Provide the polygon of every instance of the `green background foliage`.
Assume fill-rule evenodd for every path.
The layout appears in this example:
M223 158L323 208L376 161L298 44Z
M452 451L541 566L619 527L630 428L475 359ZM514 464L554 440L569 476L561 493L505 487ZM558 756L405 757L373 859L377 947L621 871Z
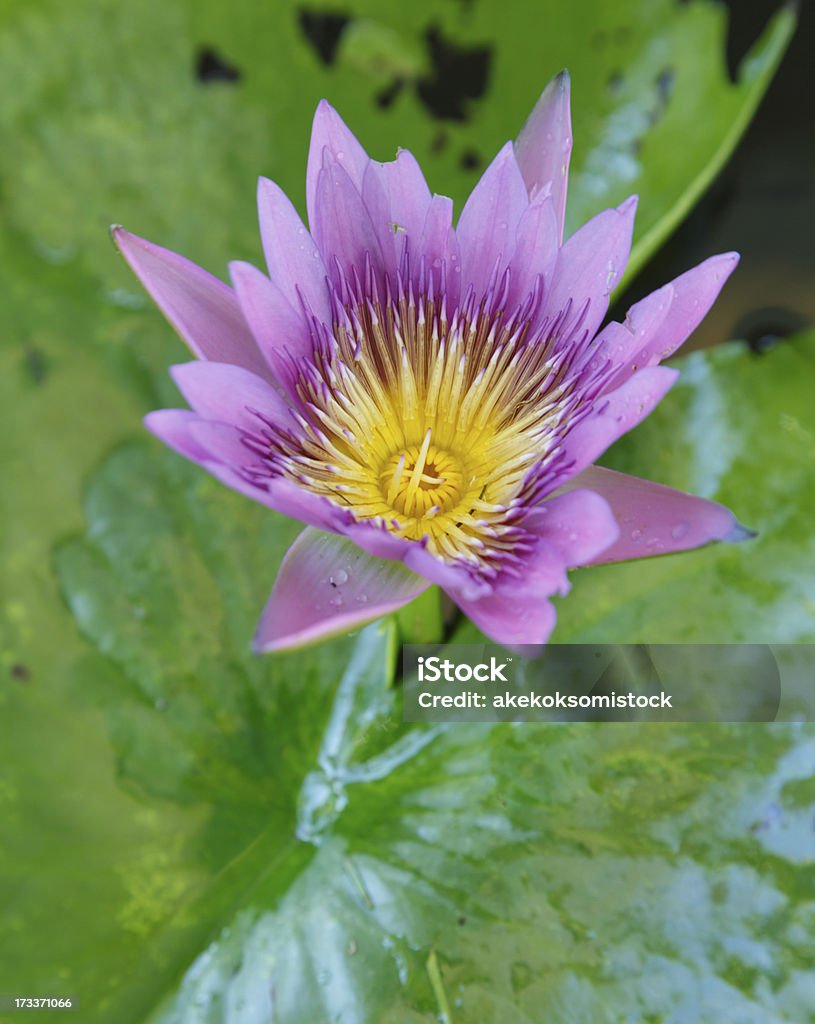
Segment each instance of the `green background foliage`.
M0 251L5 332L0 343L0 463L3 467L0 617L0 994L73 994L89 1024L227 1022L539 1022L686 1021L803 1022L812 1018L811 731L797 726L405 727L393 684L399 637L392 621L296 655L253 659L247 645L278 563L298 527L242 500L141 435L140 415L175 398L164 371L183 351L121 264L104 232L115 220L220 272L229 258L260 258L253 208L256 175L274 176L300 203L311 110L326 95L380 159L404 145L418 155L434 188L461 201L498 145L515 134L546 80L565 64L573 73L576 140L570 223L639 191L635 269L676 224L730 151L765 88L793 26L782 11L729 83L723 66L723 14L713 3L652 0L525 5L437 0L415 7L355 0L327 64L306 37L295 4L79 1L4 5L0 14ZM738 344L685 360L682 382L650 420L608 456L614 466L726 501L761 536L755 543L575 574L573 594L560 604L560 640L815 642L815 552L807 515L813 501L815 338L809 335L757 358ZM461 96L457 121L431 112L441 42L470 68L490 53L483 94ZM212 46L240 80L197 80L196 54Z

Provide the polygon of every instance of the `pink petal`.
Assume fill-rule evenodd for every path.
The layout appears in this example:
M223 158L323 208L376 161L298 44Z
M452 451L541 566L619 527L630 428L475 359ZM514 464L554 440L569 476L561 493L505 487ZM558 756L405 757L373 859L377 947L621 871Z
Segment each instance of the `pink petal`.
M351 518L350 512L333 505L327 500L284 478L267 479L256 483L248 471L263 465L263 458L245 445L241 431L229 425L200 419L188 427L192 440L206 452L206 460L196 460L227 486L284 515L313 527L338 533L344 533Z
M263 485L253 483L240 471L246 467L259 464L261 458L245 446L237 429L226 424L201 419L194 411L170 409L152 412L146 416L144 422L148 429L171 448L202 467L226 486L288 517L315 527L336 532L344 532L352 518L348 512L334 506L327 500L300 488L288 481L281 479L270 480Z
M239 471L248 467L262 465L262 458L246 446L243 439L244 435L239 428L231 424L203 419L199 419L190 425L189 432L193 441L206 451L208 460L214 460L226 466Z
M431 200L431 194L419 165L411 153L405 150L400 150L395 161L383 163L371 161L366 169L363 181L363 197L369 209L368 195L370 190L369 179L377 179L387 202L388 215L384 226L397 243L396 257L400 257L406 240L410 238L411 250L418 248Z
M341 533L353 517L347 509L336 507L327 499L305 490L290 481L277 479L269 482L263 499L257 499L276 511L290 518L324 530Z
M271 480L265 487L252 483L237 470L225 464L211 461L202 464L214 477L231 489L291 519L322 530L340 532L349 518L348 512L331 505L327 500L305 490L288 481L280 479ZM207 432L211 435L206 439L208 444L215 448L216 442L215 435L221 425L212 423L201 423L194 429L198 435Z
M199 416L256 432L262 424L254 412L261 412L266 419L288 427L293 425L289 406L273 387L257 376L239 367L220 363L192 362L171 367L171 374L183 396Z
M518 225L515 248L512 259L511 270L510 292L507 301L507 307L511 308L525 299L533 289L539 275L548 286L558 255L558 228L554 205L550 196L532 203L522 215Z
M372 556L385 559L402 560L412 547L416 545L415 541L406 539L388 530L384 525L369 520L353 521L341 531L346 536L357 546Z
M234 261L229 266L236 295L246 322L251 329L257 345L278 381L285 386L290 380L292 373L290 358L310 354L312 347L312 337L304 315L292 307L279 288L260 271L249 263Z
M334 161L343 167L357 192L361 191L363 175L370 157L331 105L323 99L318 105L314 117L307 166L306 191L308 220L313 234L316 223L318 180L323 168L325 151L329 153Z
M570 465L568 472L570 478L591 464L616 440L646 418L668 391L679 375L677 370L666 367L652 367L638 372L615 391L603 396L597 400L597 410L579 424L565 437L564 446L568 453Z
M753 535L739 524L732 513L720 504L652 482L592 465L568 483L569 488L587 488L604 498L611 508L620 528L619 539L594 557L590 556L585 564L600 564L695 548L713 541L741 541Z
M480 630L497 643L508 646L545 644L555 626L556 614L553 604L545 598L535 600L517 599L502 593L497 593L477 601L465 601L454 598L464 614L468 616Z
M453 209L453 201L447 197L434 195L428 208L422 230L420 252L429 262L447 259L452 252L457 254L459 248L455 242L455 234L452 227Z
M263 504L268 505L268 495L264 489L254 486L236 472L234 467L238 462L242 465L257 458L237 440L240 435L233 427L204 420L196 413L191 411L170 409L151 412L144 419L145 426L156 436L174 450L202 467L231 488ZM223 461L225 454L228 461Z
M673 298L673 287L669 284L647 296L630 308L623 323L612 321L597 335L595 352L599 360L619 366L619 371L607 387L607 391L614 390L627 380L637 368L641 369L638 354L650 341L663 324L669 312Z
M452 227L453 203L451 199L438 195L434 195L428 208L419 245L411 248L411 266L415 282L420 262L423 257L426 268L439 268L445 265L445 292L448 314L457 306L460 297L461 277L461 262L459 242ZM436 287L440 288L440 271L436 271L434 279Z
M414 542L403 557L405 565L419 575L441 587L456 600L462 599L475 600L492 593L492 584L474 575L463 565L446 562L430 552L419 543Z
M617 208L605 210L590 220L571 236L561 248L553 277L552 286L546 297L544 311L547 316L555 317L571 302L572 313L565 330L578 319L588 302L588 311L581 321L581 330L593 335L602 321L608 308L610 295L624 271L630 251L637 197L632 196Z
M309 525L338 532L345 532L351 516L348 511L337 507L288 480L279 477L256 483L247 475L246 470L263 465L263 459L245 444L241 430L226 423L218 423L197 418L186 426L189 441L196 446L196 454L178 449L182 454L201 465L226 485L275 511Z
M147 415L144 422L148 429L170 447L185 457L201 466L222 483L249 498L295 520L326 530L344 531L351 517L346 511L333 506L325 499L301 489L288 481L280 479L271 480L264 486L253 483L240 472L241 468L259 463L259 457L242 444L239 433L234 427L201 419L196 413L185 410L160 410Z
M669 312L664 321L638 354L637 363L639 367L654 365L672 354L689 336L696 328L710 309L730 275L739 263L739 254L731 252L712 257L672 281L673 297Z
M554 594L565 595L570 588L565 569L579 565L601 552L617 538L619 530L608 503L601 497L586 489L556 496L534 510L524 519L523 526L538 537L537 543L528 557L521 578L498 579L490 594L474 600L452 589L447 590L462 610L487 636L504 645L537 645L545 643L555 625L556 613L549 599Z
M455 232L461 248L462 274L462 294L466 293L468 286L473 285L477 298L484 294L496 261L502 269L508 265L515 249L519 222L528 205L527 191L511 143L507 143L497 155L482 176L464 206Z
M610 388L616 388L639 369L656 364L673 353L697 327L712 305L728 278L740 261L737 253L728 253L712 257L633 306L629 310L624 324L610 323L598 336L599 351L621 364L620 371L610 384Z
M380 274L384 267L384 259L376 230L358 189L341 164L326 151L323 166L317 180L313 221L313 234L329 274L334 276L334 260L349 274L351 267L355 267L362 278L368 255L375 270Z
M282 562L269 600L262 614L254 642L256 651L263 652L295 648L355 629L367 622L398 609L427 589L428 583L407 570L400 562L377 559L363 552L346 538L307 528L292 544Z
M367 212L372 227L378 241L383 260L384 269L393 278L398 268L396 240L390 206L390 199L387 193L384 178L375 171L372 160L364 172L361 193L362 204Z
M190 410L172 409L162 409L147 414L144 418L144 424L151 432L171 448L190 460L202 464L208 460L210 456L206 449L191 436L192 424L201 422L199 416Z
M515 143L515 152L530 198L549 186L555 208L559 243L562 239L565 214L568 174L572 140L570 117L570 80L567 72L563 71L548 84L532 111Z
M300 311L300 293L312 313L326 323L331 321L326 272L315 243L287 196L274 182L260 177L258 184L258 202L259 222L264 253L270 277L296 311Z
M554 613L547 599L556 594L565 595L571 589L565 569L582 565L588 559L596 556L616 540L619 530L609 505L602 497L587 489L556 496L534 510L524 519L523 526L537 537L537 543L527 557L520 577L498 578L489 594L478 599L449 588L448 593L483 630L500 642L514 644L536 644L544 642L554 623ZM508 616L500 610L504 604L515 611ZM514 620L520 616L518 623L513 625Z
M241 366L268 378L270 374L246 324L232 290L218 279L185 258L117 227L113 229L114 241L135 274L177 332L197 357Z
M599 494L587 489L574 489L570 487L569 492L560 494L546 501L532 511L524 521L524 527L537 535L558 551L563 566L570 568L581 566L595 559L618 539L620 529L609 503Z

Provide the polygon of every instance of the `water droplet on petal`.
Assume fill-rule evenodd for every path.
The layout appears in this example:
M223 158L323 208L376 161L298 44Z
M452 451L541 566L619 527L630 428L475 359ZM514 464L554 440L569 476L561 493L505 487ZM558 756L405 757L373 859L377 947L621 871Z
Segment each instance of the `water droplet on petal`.
M679 523L672 529L671 534L672 538L676 540L680 539L688 533L689 527L687 523Z
M333 579L336 584L341 585L345 584L348 580L348 573L344 570L340 569L334 576Z
M642 534L642 530L638 529L634 529L631 533L631 537L632 541L637 541L641 538Z
M338 595L331 598L329 602L330 606L337 608L343 606L343 598Z
M368 599L366 594L362 593L357 596L357 602L361 604L367 603Z

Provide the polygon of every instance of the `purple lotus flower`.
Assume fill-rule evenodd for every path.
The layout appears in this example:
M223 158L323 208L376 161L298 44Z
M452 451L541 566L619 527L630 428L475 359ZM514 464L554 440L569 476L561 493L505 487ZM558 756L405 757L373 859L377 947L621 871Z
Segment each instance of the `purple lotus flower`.
M678 376L676 370L655 365L678 347L703 318L739 259L734 253L713 257L633 306L624 322L600 326L629 255L636 198L599 214L562 243L570 139L569 82L564 73L549 84L516 141L503 146L472 192L454 228L452 200L430 192L414 156L403 150L390 164L372 161L333 109L322 101L315 115L306 175L308 231L288 199L272 181L259 182L259 218L268 276L247 263L231 263L232 289L182 257L116 228L115 242L152 297L200 361L173 367L173 377L192 410L153 411L145 422L158 437L232 488L307 525L285 557L255 637L260 652L293 647L354 627L398 608L437 583L491 639L511 645L544 643L556 622L551 596L568 592L567 569L691 548L746 535L729 511L718 504L592 465L610 444L649 414Z

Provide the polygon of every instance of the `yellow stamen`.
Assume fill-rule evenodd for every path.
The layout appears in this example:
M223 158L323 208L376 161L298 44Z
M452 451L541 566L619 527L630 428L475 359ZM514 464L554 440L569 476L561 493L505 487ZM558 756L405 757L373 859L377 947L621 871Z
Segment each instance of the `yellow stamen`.
M369 304L348 311L354 331L336 326L330 353L320 354L318 383L301 384L301 435L288 441L279 465L302 485L352 511L359 520L375 520L402 537L426 541L429 550L444 559L482 566L512 547L514 535L506 524L521 496L530 467L558 444L563 427L563 403L568 393L568 367L553 368L545 340L526 344L523 329L508 334L501 318L475 313L470 321L459 313L452 329L433 304L422 297L385 308Z
M390 506L394 505L395 499L398 492L399 486L405 465L406 456L403 452L399 457L398 462L393 474L387 495L387 501Z
M423 443L416 462L411 474L411 478L407 490L404 501L406 514L410 515L414 505L416 493L420 486L430 444L431 432L429 428L425 435Z

